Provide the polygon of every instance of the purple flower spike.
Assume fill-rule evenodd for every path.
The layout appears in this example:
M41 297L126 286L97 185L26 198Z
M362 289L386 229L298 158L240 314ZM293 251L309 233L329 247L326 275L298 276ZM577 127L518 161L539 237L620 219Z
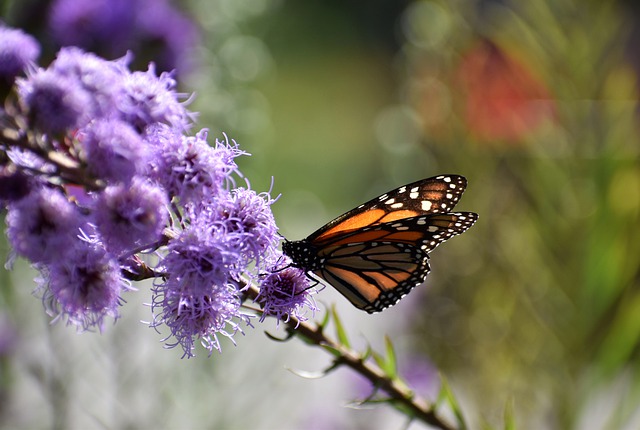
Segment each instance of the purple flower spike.
M42 286L47 288L43 298L50 313L58 318L66 317L69 323L75 325L84 330L96 327L102 331L103 319L108 316L117 319L121 292L125 289L129 289L127 282L122 278L118 262L107 254L105 250L96 244L77 239L77 243L72 252L64 259L57 260L43 268Z
M40 54L40 47L37 41L31 36L26 34L20 30L0 26L0 76L7 78L10 80L24 70L28 65L33 64Z
M137 173L143 171L146 166L146 155L144 142L134 129L125 122L117 120L97 120L88 127L80 138L85 151L86 159L89 169L96 177L114 182L127 182Z
M107 248L113 253L117 255L137 247L151 244L159 239L168 221L168 214L167 210L168 200L165 193L162 189L139 178L136 178L128 185L121 184L108 187L100 194L95 210L95 223Z
M7 225L7 233L10 243L17 253L36 263L45 263L63 258L65 252L72 248L78 234L83 221L77 208L67 200L65 196L57 189L42 188L33 191L30 195L10 205L6 219Z

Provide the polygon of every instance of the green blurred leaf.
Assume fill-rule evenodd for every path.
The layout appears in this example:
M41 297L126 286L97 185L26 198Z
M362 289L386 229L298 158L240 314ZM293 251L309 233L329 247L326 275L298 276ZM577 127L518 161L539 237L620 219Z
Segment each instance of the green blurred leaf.
M440 374L441 386L436 405L439 405L443 403L447 404L451 409L457 421L459 430L465 430L468 428L465 422L463 414L459 404L452 391L448 382L444 376Z
M336 310L335 306L332 306L331 311L336 330L336 335L340 343L345 347L350 349L351 348L349 340L343 324Z

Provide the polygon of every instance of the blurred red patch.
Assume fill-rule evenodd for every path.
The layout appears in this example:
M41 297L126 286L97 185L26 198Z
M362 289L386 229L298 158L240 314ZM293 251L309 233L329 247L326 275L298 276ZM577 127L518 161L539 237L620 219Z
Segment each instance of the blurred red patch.
M465 116L467 126L473 135L482 140L496 140L517 141L528 135L543 123L553 118L555 114L555 104L543 82L537 78L527 65L511 57L491 42L485 41L474 47L464 55L458 69L457 76L463 93L466 97Z

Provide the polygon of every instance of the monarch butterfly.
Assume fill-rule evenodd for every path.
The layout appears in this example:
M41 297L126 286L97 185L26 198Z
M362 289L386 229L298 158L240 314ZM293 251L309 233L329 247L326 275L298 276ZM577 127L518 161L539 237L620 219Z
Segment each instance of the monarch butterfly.
M477 221L478 214L470 212L450 212L458 202L467 185L466 179L458 175L440 175L408 184L388 192L361 205L331 221L303 240L283 242L283 253L291 259L291 265L301 269L333 286L355 306L369 313L378 312L396 303L413 288L423 282L430 271L428 254L441 243L456 235L463 233Z

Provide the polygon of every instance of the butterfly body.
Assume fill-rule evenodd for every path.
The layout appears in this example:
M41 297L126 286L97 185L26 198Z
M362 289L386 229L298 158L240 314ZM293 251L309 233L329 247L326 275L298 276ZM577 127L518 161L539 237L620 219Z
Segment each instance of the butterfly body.
M428 253L438 245L451 237L467 230L477 219L477 214L470 212L449 212L459 200L466 186L466 178L456 175L440 175L400 187L367 202L342 215L325 225L305 239L298 241L284 241L283 251L291 260L293 266L298 267L332 285L355 306L370 313L378 312L394 304L403 297L414 287L424 282L430 270Z

